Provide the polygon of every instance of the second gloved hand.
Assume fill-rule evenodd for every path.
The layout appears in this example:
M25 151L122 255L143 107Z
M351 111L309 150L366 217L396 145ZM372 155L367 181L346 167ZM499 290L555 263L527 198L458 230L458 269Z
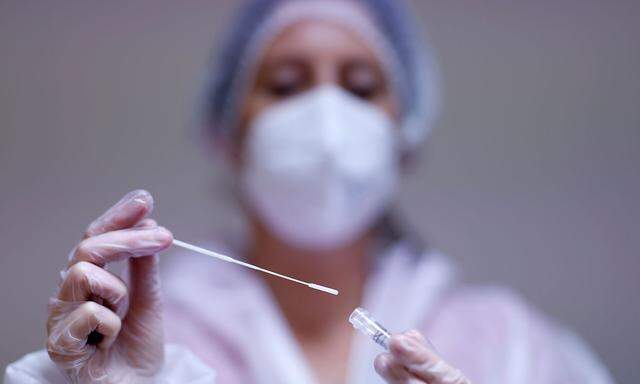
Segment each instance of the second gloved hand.
M421 383L434 384L472 384L469 380L465 378L461 372L448 364L437 355L428 345L424 337L418 331L412 330L404 333L392 336L389 342L389 352L378 355L374 364L376 371L390 384L417 384Z

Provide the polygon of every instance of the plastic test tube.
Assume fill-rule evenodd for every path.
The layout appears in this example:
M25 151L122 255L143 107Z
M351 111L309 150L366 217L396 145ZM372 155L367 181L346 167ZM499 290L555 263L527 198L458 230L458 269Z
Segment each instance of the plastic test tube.
M368 311L362 308L356 308L349 317L349 321L353 326L356 329L370 338L376 343L388 351L388 341L391 335L383 326L374 319Z

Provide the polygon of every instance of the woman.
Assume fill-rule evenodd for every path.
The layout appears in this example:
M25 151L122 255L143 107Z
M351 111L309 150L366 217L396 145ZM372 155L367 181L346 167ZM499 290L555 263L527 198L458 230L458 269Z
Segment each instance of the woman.
M72 382L159 382L282 383L460 383L611 383L611 379L576 337L548 322L508 291L495 288L471 288L455 285L453 268L445 257L424 247L394 225L389 212L397 180L426 134L437 109L437 80L428 47L418 45L408 15L396 0L254 1L245 6L220 60L221 64L205 94L205 120L235 176L234 186L252 235L232 248L228 240L209 245L266 268L341 290L337 298L233 266L186 255L169 270L160 293L156 254L170 246L173 235L148 217L154 203L149 192L131 192L88 227L83 240L75 248L49 312L47 350L50 359ZM345 317L359 305L369 309L392 331L414 330L394 335L385 354L369 340L355 337ZM42 353L27 356L7 369L7 382L31 382L26 377L46 377L55 382L53 366ZM109 262L129 259L128 284L104 269ZM190 349L165 347L165 339ZM431 349L422 335L428 335L438 349Z

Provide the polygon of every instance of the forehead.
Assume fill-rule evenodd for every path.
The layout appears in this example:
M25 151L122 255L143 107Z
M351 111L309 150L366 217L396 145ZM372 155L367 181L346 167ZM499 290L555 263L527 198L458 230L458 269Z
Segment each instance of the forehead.
M320 19L305 19L294 23L282 29L276 36L265 48L263 55L263 60L270 61L291 57L304 58L339 58L344 57L352 59L368 60L378 62L378 58L366 39L354 30L339 23Z

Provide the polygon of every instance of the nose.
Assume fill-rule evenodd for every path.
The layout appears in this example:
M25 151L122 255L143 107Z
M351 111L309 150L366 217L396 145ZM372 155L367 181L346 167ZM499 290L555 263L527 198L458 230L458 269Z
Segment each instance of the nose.
M326 60L321 60L314 63L313 72L314 86L330 85L334 85L339 86L340 80L338 64L334 61Z

